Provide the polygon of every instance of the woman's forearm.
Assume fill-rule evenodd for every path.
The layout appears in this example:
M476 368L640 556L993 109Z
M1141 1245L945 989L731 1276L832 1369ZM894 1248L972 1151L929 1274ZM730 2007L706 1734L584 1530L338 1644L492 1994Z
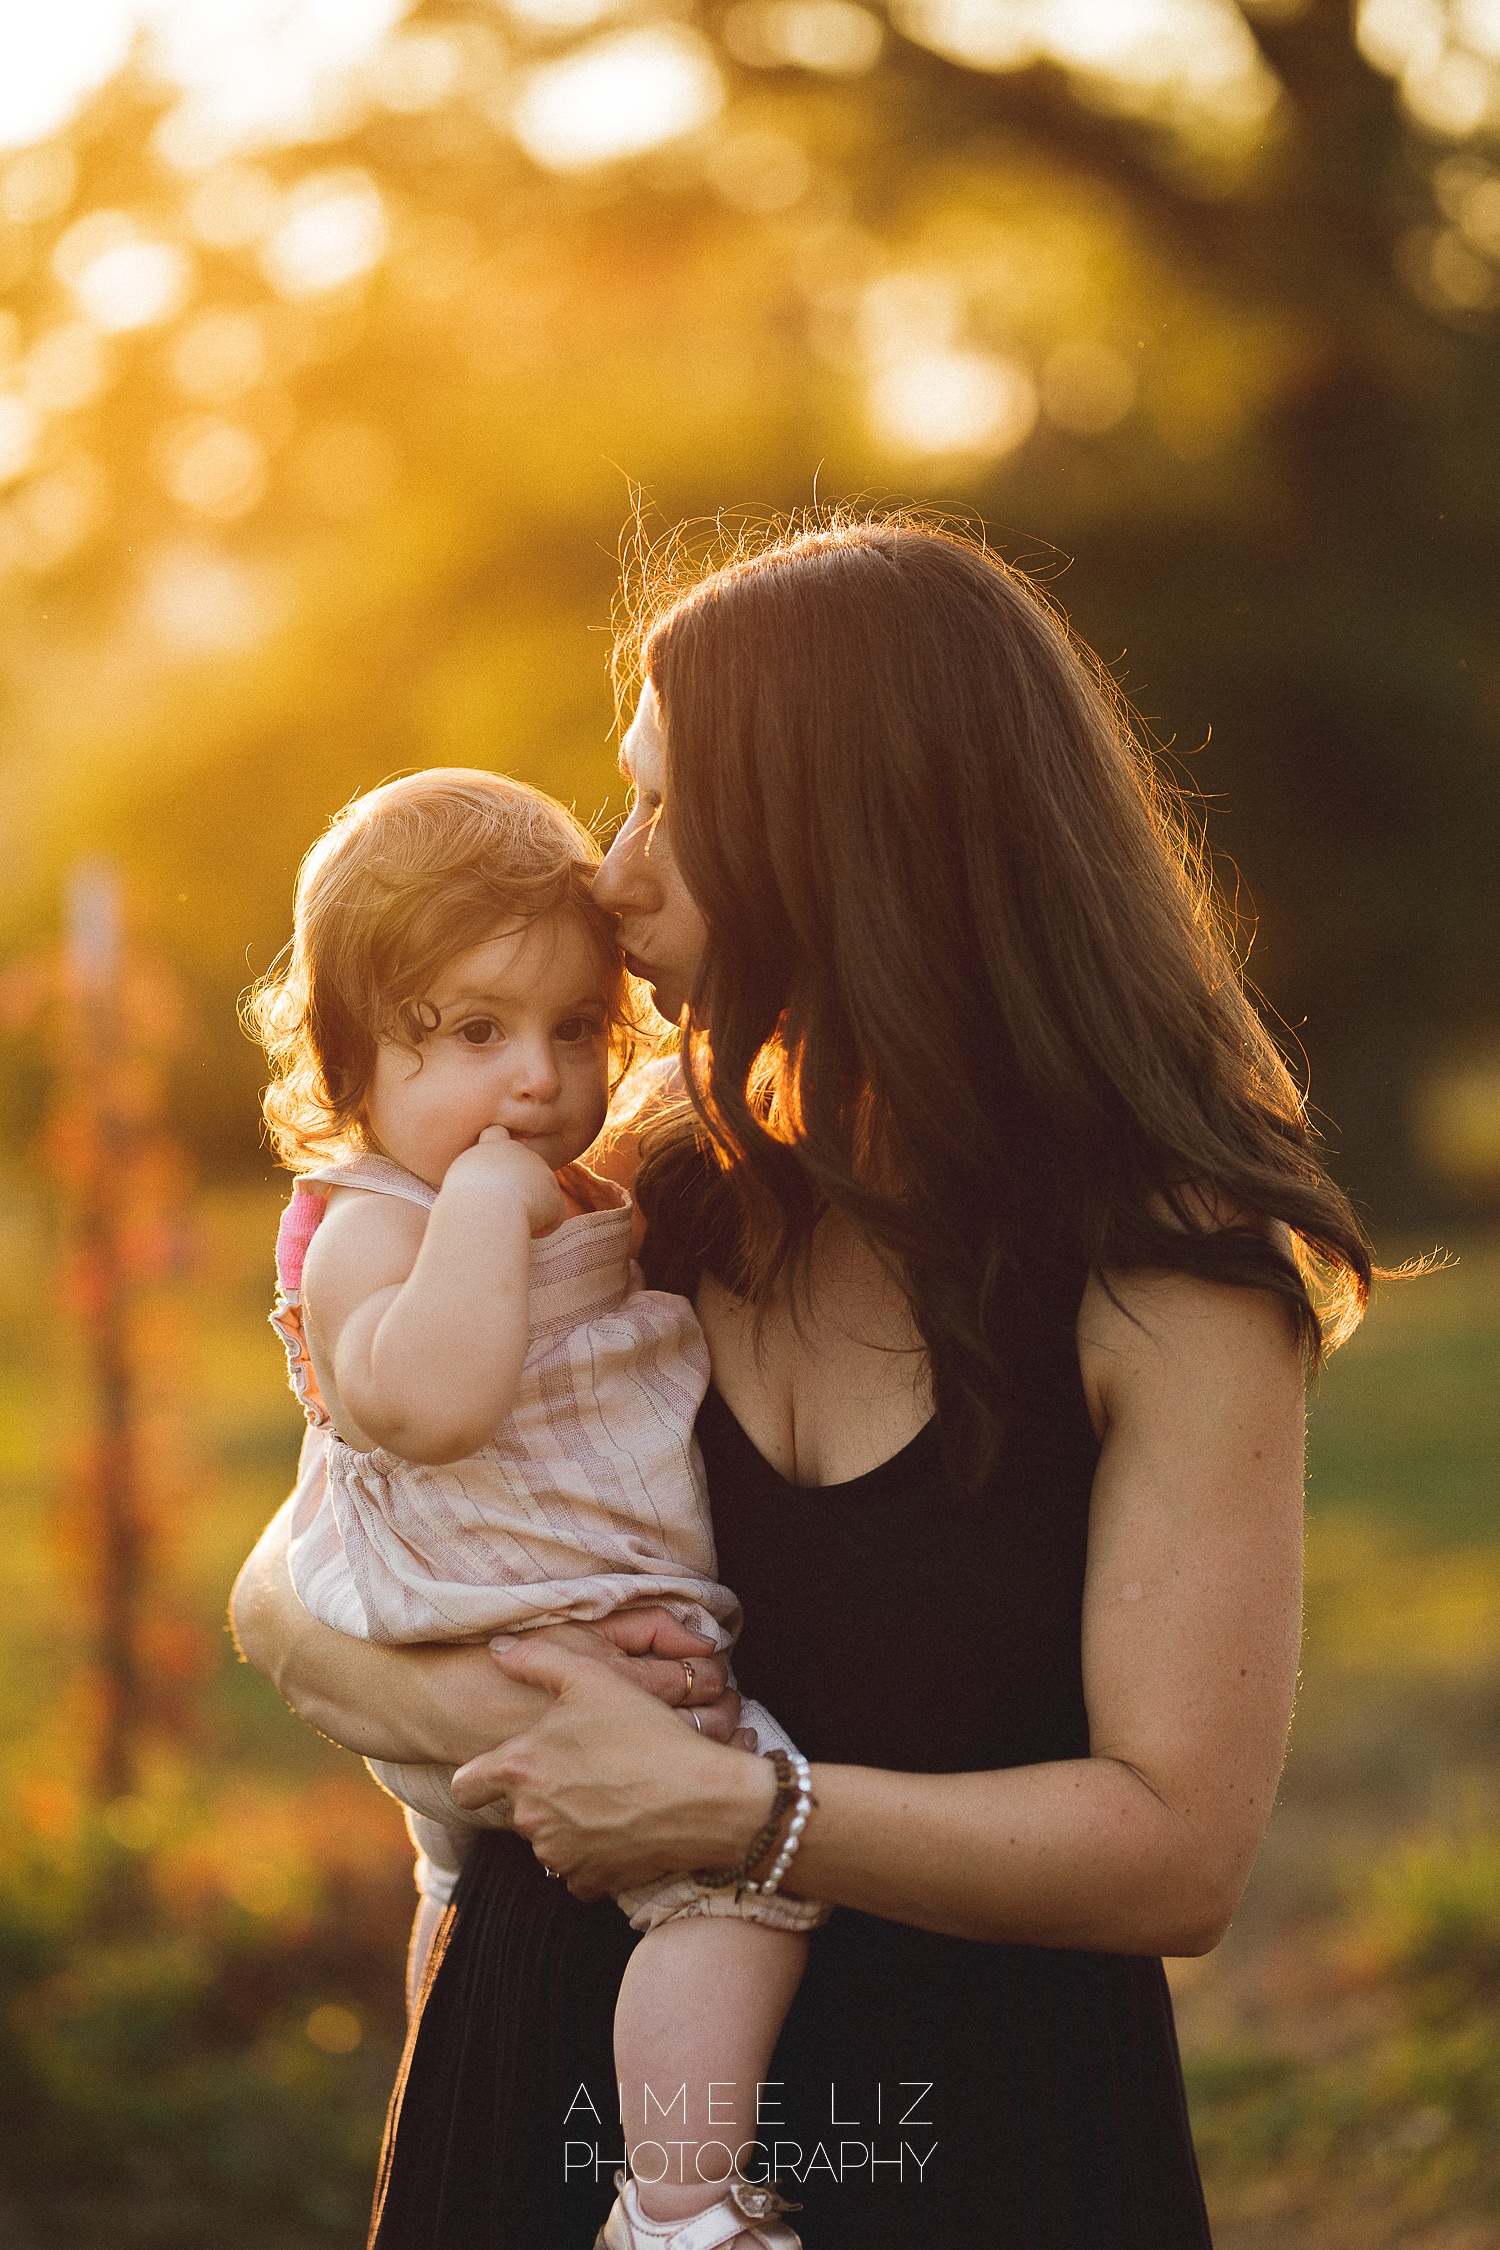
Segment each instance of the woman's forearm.
M816 1809L795 1862L796 1892L941 1933L984 1941L1151 1954L1200 1954L1222 1938L1249 1871L1254 1847L1220 1831L1199 1834L1122 1761L1097 1757L990 1772L927 1775L823 1764L812 1769Z
M266 1675L300 1717L339 1744L361 1754L399 1763L457 1764L528 1726L549 1701L540 1691L505 1678L482 1647L429 1645L395 1648L355 1640L324 1625L306 1610L293 1588L287 1565L289 1503L268 1527L235 1583L230 1613L237 1644L245 1660Z
M813 1812L785 1885L789 1891L942 1933L984 1941L1151 1954L1207 1952L1222 1935L1249 1871L1273 1791L1252 1792L1238 1768L1171 1803L1123 1757L1099 1756L971 1773L913 1774L833 1764L812 1766ZM513 1676L550 1689L556 1701L536 1727L455 1775L454 1798L470 1808L506 1799L515 1829L585 1897L599 1896L686 1866L734 1866L765 1821L775 1786L765 1763L681 1734L628 1685L559 1653L515 1642L501 1659Z

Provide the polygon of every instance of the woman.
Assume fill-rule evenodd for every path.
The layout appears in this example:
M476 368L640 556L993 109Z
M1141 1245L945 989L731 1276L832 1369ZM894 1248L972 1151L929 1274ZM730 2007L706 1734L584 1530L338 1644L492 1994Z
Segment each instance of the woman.
M878 520L780 539L649 607L624 655L643 692L621 753L634 804L595 885L665 1017L682 1020L690 1110L646 1135L647 1275L694 1296L715 1378L700 1423L722 1573L746 1605L736 1673L809 1751L816 1802L784 1887L835 1905L780 2047L761 2161L798 2202L810 2250L1200 2245L1208 2241L1159 1956L1208 1951L1227 1928L1269 1814L1284 1749L1299 1647L1302 1366L1358 1314L1370 1269L1355 1221L1312 1152L1297 1093L1241 993L1168 801L1094 673L1026 582L949 535ZM587 2245L610 2199L609 2014L630 1934L602 1894L678 1866L735 1864L766 1819L767 1768L677 1723L658 1700L722 1685L648 1618L634 1658L525 1640L488 1681L475 1651L404 1655L336 1644L290 1609L274 1529L247 1571L236 1613L248 1652L316 1722L361 1751L468 1761L454 1787L469 1804L508 1802L516 1830L473 1855L392 2117L379 2245Z

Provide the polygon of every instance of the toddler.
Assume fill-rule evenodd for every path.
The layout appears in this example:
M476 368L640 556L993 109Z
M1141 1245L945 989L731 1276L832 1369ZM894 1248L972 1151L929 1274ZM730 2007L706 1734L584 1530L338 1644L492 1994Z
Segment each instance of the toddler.
M386 784L347 808L303 863L290 951L252 998L249 1013L274 1065L265 1114L298 1183L278 1238L278 1326L310 1423L326 1431L327 1478L300 1486L288 1559L297 1591L312 1613L343 1632L378 1641L475 1640L657 1602L726 1650L740 1619L732 1593L715 1581L711 1530L693 1424L709 1378L705 1344L686 1299L645 1289L631 1259L631 1199L578 1163L605 1123L612 1064L630 1053L627 979L610 920L591 903L592 840L564 809L532 789L481 771L438 769ZM823 1907L683 1875L619 1896L642 1939L628 1965L616 2015L616 2055L628 2153L643 2156L598 2238L606 2250L796 2249L778 2195L738 2178L732 2152L756 2140L755 2102ZM374 1764L375 1776L407 1805L422 1897L412 1940L415 1977L475 1829L495 1818L456 1807L440 1769ZM747 1703L744 1723L781 1751L781 1781L797 1755L765 1711Z

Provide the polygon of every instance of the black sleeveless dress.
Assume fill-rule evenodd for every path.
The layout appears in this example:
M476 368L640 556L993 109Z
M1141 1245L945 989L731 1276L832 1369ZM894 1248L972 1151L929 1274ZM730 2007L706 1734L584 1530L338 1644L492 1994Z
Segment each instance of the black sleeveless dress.
M949 1939L840 1908L812 1941L810 1967L779 2046L762 2113L762 2162L777 2173L809 2250L1204 2250L1210 2239L1186 2109L1169 1995L1159 1960ZM1072 1323L1082 1289L1075 1277L1038 1330L999 1468L977 1501L961 1503L944 1472L934 1425L872 1473L828 1489L795 1488L768 1466L714 1391L699 1418L723 1580L740 1594L748 1621L734 1659L740 1687L762 1700L812 1759L913 1771L964 1771L1079 1757L1089 1749L1080 1655L1082 1584L1095 1444L1084 1404ZM544 1875L519 1839L495 1834L470 1855L394 2099L372 2239L378 2250L592 2250L622 2146L611 2059L612 2003L634 1936L612 1901L583 1907Z

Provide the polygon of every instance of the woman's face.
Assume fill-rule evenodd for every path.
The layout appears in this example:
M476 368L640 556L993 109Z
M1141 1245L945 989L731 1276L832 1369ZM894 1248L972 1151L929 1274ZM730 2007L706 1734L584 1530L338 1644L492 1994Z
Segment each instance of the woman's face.
M704 921L679 872L671 847L666 802L666 749L654 690L648 679L633 720L622 741L619 763L632 792L628 815L594 878L596 903L620 917L620 934L628 969L648 982L656 1008L668 1021L679 1022L696 975L706 937Z

